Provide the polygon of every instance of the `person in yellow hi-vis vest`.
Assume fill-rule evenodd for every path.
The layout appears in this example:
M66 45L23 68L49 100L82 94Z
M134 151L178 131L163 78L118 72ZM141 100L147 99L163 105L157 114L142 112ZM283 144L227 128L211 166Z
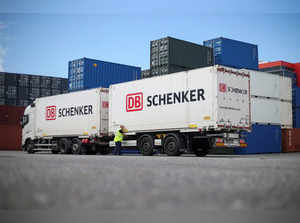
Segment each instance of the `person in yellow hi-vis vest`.
M114 139L115 145L114 155L121 155L122 145L123 138L125 134L126 130L124 126L122 125L120 125L120 129L116 131Z

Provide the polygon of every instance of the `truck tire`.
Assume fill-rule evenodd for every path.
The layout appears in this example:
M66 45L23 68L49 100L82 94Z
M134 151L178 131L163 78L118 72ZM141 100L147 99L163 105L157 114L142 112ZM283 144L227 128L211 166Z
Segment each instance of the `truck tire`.
M192 143L192 148L195 155L199 157L203 157L207 155L209 152L209 141L207 140L193 140Z
M203 157L207 155L208 153L208 149L204 148L200 150L198 149L194 150L195 155L199 157Z
M71 143L68 139L64 138L63 138L59 140L59 149L61 154L70 154L71 152Z
M110 148L108 147L100 147L99 149L99 153L102 155L106 155L110 153Z
M78 139L76 138L72 140L72 144L71 148L72 154L80 154L82 145L82 142Z
M163 148L165 153L169 156L178 156L180 153L180 149L181 143L180 139L178 135L173 133L168 133L163 142Z
M153 139L151 135L145 134L146 135L142 135L138 140L138 148L140 151L142 155L147 156L152 156L154 152L154 146Z
M27 140L25 147L25 150L28 151L26 152L30 154L34 153L34 144L32 140Z

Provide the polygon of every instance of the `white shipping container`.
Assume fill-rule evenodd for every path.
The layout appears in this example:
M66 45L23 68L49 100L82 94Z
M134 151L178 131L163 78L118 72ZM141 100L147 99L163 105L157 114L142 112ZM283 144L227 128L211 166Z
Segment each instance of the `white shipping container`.
M261 98L257 98L252 96L251 99L251 122L254 123L271 124L275 124L279 125L281 124L280 105L280 100Z
M291 102L281 101L280 104L280 108L281 126L284 128L292 128L293 126L293 119L292 104Z
M287 77L283 77L278 75L276 75L269 73L243 69L250 73L251 87L251 95L254 96L266 97L270 98L274 98L289 101L293 100L292 99L292 82L291 78Z
M99 88L88 90L46 97L35 99L36 115L35 129L37 137L54 136L72 136L70 135L79 136L97 136L108 133L108 89Z
M114 133L121 123L131 132L170 130L190 130L192 128L200 129L207 128L220 128L224 126L229 126L246 129L250 128L250 96L249 75L238 70L221 66L203 68L146 79L117 84L110 86L109 103L109 132Z
M288 128L292 127L292 103L290 102L285 101L281 101L277 99L270 99L255 97L252 96L251 101L251 119L252 123L258 123L267 124L267 123L280 125L283 127Z

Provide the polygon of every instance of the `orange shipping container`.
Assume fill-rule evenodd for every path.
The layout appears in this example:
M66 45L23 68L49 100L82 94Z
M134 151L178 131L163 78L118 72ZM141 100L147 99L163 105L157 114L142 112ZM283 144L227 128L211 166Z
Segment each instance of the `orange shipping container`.
M0 124L0 150L21 150L21 144L22 130L20 124L9 125L5 124Z
M300 129L298 128L299 129L293 128L295 129L282 129L282 152L300 152Z

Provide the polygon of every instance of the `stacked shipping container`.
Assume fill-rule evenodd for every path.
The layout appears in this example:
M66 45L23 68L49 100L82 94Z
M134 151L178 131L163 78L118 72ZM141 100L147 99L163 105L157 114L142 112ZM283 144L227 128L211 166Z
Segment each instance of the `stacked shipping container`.
M10 106L4 105L0 105L0 130L1 134L0 141L0 150L20 150L21 148L21 128L20 123L25 107Z
M213 65L213 53L211 48L197 44L177 39L170 37L160 39L151 41L150 44L150 75L153 76L161 75L183 71L198 68L205 67Z
M292 80L291 78L268 73L244 69L250 73L251 93L251 111L252 131L245 134L246 140L248 144L248 148L238 148L235 150L236 154L246 154L269 153L276 153L281 152L281 128L292 128Z
M68 84L68 80L64 78L49 77L24 74L9 73L5 72L0 72L0 130L1 134L0 143L0 150L12 150L21 149L21 130L20 121L24 111L25 107L31 103L35 98L52 95L59 94L67 92Z
M42 76L23 74L0 72L0 105L22 106L26 106L30 104L35 98L57 94L66 93L68 88L68 81L66 78L62 78Z
M93 59L85 58L74 60L69 62L68 78L69 80L69 91L81 90L99 87L103 87L107 88L109 85L133 80L141 79L141 68L139 67L132 66L114 63L108 62Z
M214 63L217 64L231 67L241 69L246 68L244 69L258 70L258 50L257 45L252 44L226 38L221 37L213 39L204 41L202 45L213 48L214 59Z

